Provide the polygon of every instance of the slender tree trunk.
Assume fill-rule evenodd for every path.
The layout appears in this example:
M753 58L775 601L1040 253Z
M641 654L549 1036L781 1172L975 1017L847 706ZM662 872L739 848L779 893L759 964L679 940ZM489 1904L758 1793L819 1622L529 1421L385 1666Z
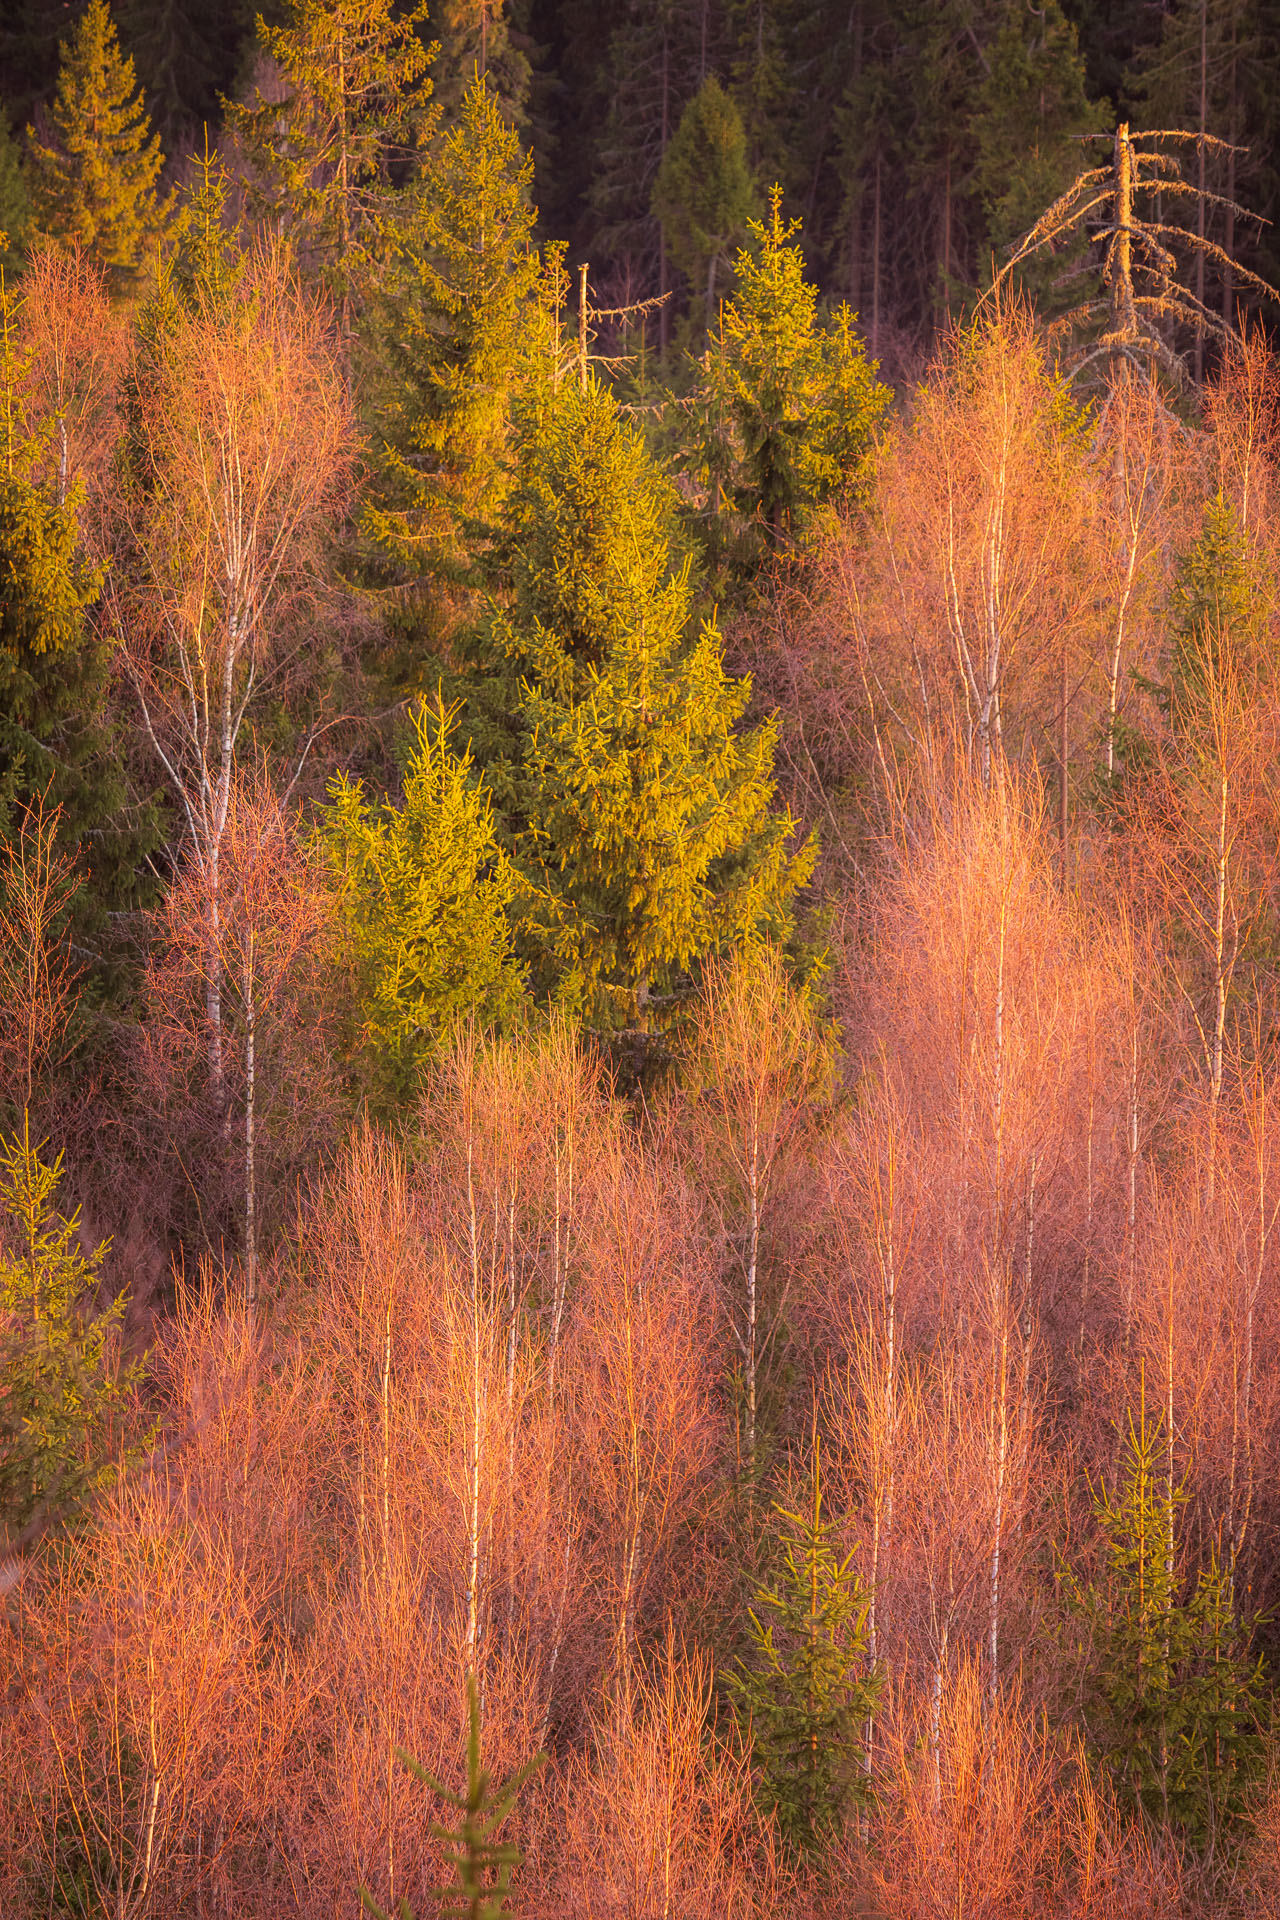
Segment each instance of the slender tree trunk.
M659 294L662 302L659 308L659 342L660 354L665 361L669 344L669 270L665 224L659 221ZM669 140L670 99L669 94L669 39L664 25L661 60L661 156L665 156Z
M747 1401L746 1466L748 1489L754 1489L756 1467L758 1278L760 1232L760 1143L758 1117L752 1109L748 1166L749 1232L746 1280L746 1328L744 1348Z
M1196 296L1199 307L1203 311L1206 290L1204 241L1206 236L1206 158L1205 137L1207 129L1208 49L1208 0L1200 0L1200 47L1199 132L1197 180L1197 234L1201 243L1196 252ZM1194 377L1198 386L1202 384L1204 375L1204 332L1202 324L1197 324L1194 354Z
M1068 790L1069 786L1068 745L1069 667L1067 639L1063 637L1060 671L1059 759L1058 774L1058 828L1062 882L1065 889L1069 881L1068 826Z
M877 357L879 350L881 299L881 268L882 168L880 147L877 143L874 165L872 256L872 304L869 342L872 358Z
M256 1183L256 1001L253 954L254 938L251 928L248 934L244 972L245 1036L245 1246L247 1307L251 1316L256 1312L258 1284L257 1258Z

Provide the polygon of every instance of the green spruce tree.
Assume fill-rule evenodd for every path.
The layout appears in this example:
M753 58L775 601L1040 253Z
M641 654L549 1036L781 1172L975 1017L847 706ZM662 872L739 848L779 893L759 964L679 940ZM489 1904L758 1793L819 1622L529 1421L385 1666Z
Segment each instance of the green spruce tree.
M106 0L90 0L71 37L63 43L56 95L49 117L49 139L33 138L29 154L35 230L71 247L80 247L119 283L130 281L159 233L164 216L156 189L163 158L135 81L133 62L122 54Z
M521 922L537 980L599 1029L651 1032L670 1024L701 962L763 935L785 942L792 929L795 897L812 870L814 847L789 851L795 823L774 805L774 727L740 728L751 686L726 674L719 634L709 621L694 633L689 565L673 563L668 530L675 518L673 495L610 394L593 381L561 390L536 442L516 508L528 527L513 599L492 630L521 676L522 756L514 780L515 855L533 885Z
M1259 567L1233 505L1220 493L1206 504L1199 535L1178 561L1167 610L1170 650L1167 708L1174 731L1193 751L1209 720L1210 688L1227 670L1247 700L1260 692L1259 676L1267 667L1265 595Z
M138 1365L121 1365L118 1354L123 1295L98 1310L92 1305L107 1244L85 1257L80 1248L79 1213L63 1217L54 1207L63 1161L43 1162L25 1127L21 1136L0 1141L0 1214L8 1225L0 1260L0 1533L13 1541L74 1517L88 1498L115 1475L111 1431L141 1373Z
M479 78L501 107L504 118L513 125L522 125L532 82L527 0L461 0L428 0L426 37L438 47L432 69L437 97L445 124L452 126L463 117L463 100Z
M1084 66L1074 29L1056 0L1047 0L1034 14L1022 11L1007 19L994 40L976 97L972 129L976 150L974 182L986 213L986 249L998 261L1072 182L1081 164L1080 136L1103 130L1107 110L1088 98ZM1054 301L1053 286L1071 263L1058 257L1057 262L1039 262L1031 272L1028 289L1043 304ZM980 280L990 280L991 260L977 262Z
M370 805L360 782L337 776L321 824L322 839L338 886L340 907L376 1097L391 1107L417 1093L424 1068L453 1024L474 1016L484 1023L518 1017L523 999L521 970L511 956L507 915L517 891L516 875L497 841L490 802L477 783L469 756L457 757L449 747L449 715L422 708L415 714L401 804Z
M24 809L38 798L60 810L60 843L67 851L91 843L93 886L84 890L79 906L81 920L92 922L129 881L124 870L140 846L117 822L124 800L124 782L107 715L110 650L86 616L99 595L100 575L85 557L79 533L75 492L62 502L41 477L53 422L31 423L26 412L26 360L17 343L19 301L0 283L0 833L11 836L13 810Z
M660 165L654 189L653 212L662 225L672 259L688 281L694 303L702 298L704 330L710 331L715 315L718 282L734 250L746 236L747 224L756 208L756 196L747 157L746 133L736 104L711 74L686 107Z
M21 266L31 216L30 197L20 164L17 145L13 138L6 109L0 104L0 269L11 275Z
M767 1794L786 1842L800 1855L815 1855L836 1835L846 1814L869 1797L863 1742L865 1724L879 1698L885 1677L869 1661L867 1623L871 1596L852 1567L852 1556L839 1557L833 1525L822 1518L820 1447L815 1434L811 1503L803 1514L774 1505L779 1527L780 1565L774 1586L760 1589L750 1616L751 1661L727 1680L747 1725Z
M451 1883L437 1891L435 1910L442 1920L501 1920L508 1913L512 1874L524 1857L516 1843L499 1840L496 1835L514 1811L521 1789L544 1762L544 1754L537 1755L495 1786L482 1762L480 1694L473 1674L468 1676L467 1784L461 1794L451 1790L400 1747L396 1757L459 1818L456 1827L432 1823L430 1836L442 1844L445 1862L452 1872ZM373 1920L391 1920L387 1912L363 1886L359 1897ZM398 1909L399 1920L415 1920L408 1899L402 1897Z
M868 485L875 430L890 400L856 330L853 315L842 305L829 323L819 318L816 289L807 281L796 225L782 221L780 189L773 190L768 224L751 222L755 248L738 253L736 286L702 361L695 415L709 545L725 576L742 581L769 551L785 545L815 507L842 495L858 498Z
M151 117L167 152L178 152L221 119L221 97L233 88L244 45L252 33L253 9L248 0L117 0L122 40L133 58L150 107Z
M1095 1495L1094 1512L1106 1543L1102 1577L1085 1583L1069 1567L1062 1570L1061 1587L1069 1624L1076 1629L1086 1688L1084 1718L1090 1745L1126 1803L1199 1847L1226 1842L1239 1827L1265 1756L1260 1733L1261 1662L1249 1653L1249 1632L1236 1615L1230 1572L1212 1556L1189 1587L1180 1572L1177 1514L1186 1496L1173 1482L1162 1421L1148 1418L1144 1399L1136 1422L1130 1417L1116 1485Z
M399 200L418 163L433 124L428 50L422 37L425 5L401 12L391 0L288 0L283 24L258 23L259 45L274 63L284 90L283 101L258 93L229 111L228 123L243 142L254 171L254 197L259 209L291 236L306 267L328 279L350 307L364 285L370 263L393 235Z
M477 552L486 542L480 525L499 518L511 460L513 403L529 361L536 325L540 262L533 238L535 214L528 195L533 170L486 79L476 79L463 97L460 121L432 150L365 326L376 468L365 523L398 579L455 588L472 573Z

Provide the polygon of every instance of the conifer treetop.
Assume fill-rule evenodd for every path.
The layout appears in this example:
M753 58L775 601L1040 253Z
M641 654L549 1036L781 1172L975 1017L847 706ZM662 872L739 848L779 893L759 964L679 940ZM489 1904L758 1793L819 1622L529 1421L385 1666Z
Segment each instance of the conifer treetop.
M38 232L82 251L116 275L132 274L161 227L164 212L155 190L164 158L136 82L132 60L121 52L116 29L105 0L91 0L74 33L63 45L48 142L32 140L31 171L35 202L34 222Z

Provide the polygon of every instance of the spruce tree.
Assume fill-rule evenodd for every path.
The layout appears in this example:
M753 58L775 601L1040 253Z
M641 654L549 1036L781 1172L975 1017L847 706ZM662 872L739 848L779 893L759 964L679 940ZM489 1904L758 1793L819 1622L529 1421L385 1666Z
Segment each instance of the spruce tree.
M592 380L586 391L561 390L520 505L533 522L511 608L493 629L522 673L523 754L515 779L516 857L533 885L521 925L539 983L598 1029L654 1032L671 1023L700 962L764 935L784 942L792 930L795 895L813 869L814 849L789 850L794 822L773 804L774 727L740 728L751 685L726 674L720 637L710 621L693 634L689 564L674 565L664 526L674 507L669 492L612 397Z
M13 138L7 113L0 103L0 269L12 275L21 262L31 216L30 197L20 164L17 146Z
M259 16L258 43L276 66L285 91L283 100L265 98L260 91L228 112L228 125L239 134L253 167L255 198L262 212L291 234L307 267L328 277L348 302L362 283L372 254L379 250L433 123L428 51L422 37L425 4L401 13L391 0L289 0L283 25L270 25Z
M49 140L31 140L30 167L36 230L68 246L80 248L119 281L130 278L161 229L163 213L155 188L164 159L135 82L133 62L122 54L106 0L90 0L73 34L63 45L55 100L49 115Z
M462 117L465 96L479 78L500 105L507 122L522 126L532 80L528 31L513 30L514 16L527 26L528 5L505 0L427 0L426 38L438 48L432 65L435 93L445 124L452 126Z
M867 1622L871 1596L852 1567L852 1554L841 1559L835 1544L835 1528L822 1517L820 1449L816 1435L809 1510L795 1513L775 1503L781 1560L774 1586L759 1589L750 1617L751 1662L728 1676L728 1684L749 1727L754 1751L783 1837L798 1854L814 1855L837 1834L844 1815L869 1797L862 1732L883 1688L884 1676L869 1660Z
M119 0L118 12L123 43L130 50L150 106L151 118L168 152L177 151L221 118L221 96L233 87L244 43L252 30L253 10L248 0Z
M709 544L721 565L741 579L771 550L787 542L813 508L843 494L857 499L868 483L875 430L890 400L844 305L828 323L819 319L816 290L807 280L795 223L783 223L778 188L773 189L769 223L751 222L755 248L737 255L737 285L703 357L695 413Z
M440 1920L503 1920L511 1890L511 1876L524 1857L516 1843L498 1840L497 1833L513 1812L522 1788L544 1762L545 1755L537 1754L498 1785L493 1784L482 1760L479 1692L474 1675L468 1675L467 1779L463 1793L453 1792L402 1748L397 1748L397 1758L459 1818L456 1828L433 1822L429 1830L432 1838L442 1843L445 1862L453 1874L450 1883L437 1891L435 1910ZM359 1899L375 1920L391 1920L387 1912L363 1886ZM398 1909L399 1920L415 1920L409 1901L402 1897Z
M110 1445L112 1426L140 1375L139 1365L121 1367L117 1359L123 1295L96 1311L92 1305L107 1244L86 1257L80 1249L79 1212L63 1217L54 1207L63 1161L43 1162L25 1127L21 1136L0 1140L0 1215L7 1224L0 1260L0 1531L11 1539L73 1517L93 1492L110 1481L115 1471Z
M337 776L321 824L322 840L336 878L341 912L376 1093L391 1105L415 1094L423 1069L454 1022L474 1016L483 1023L517 1017L522 1003L522 974L511 956L507 914L517 890L516 877L496 838L490 800L477 783L469 756L457 757L449 747L449 715L422 708L416 711L401 804L369 805L360 782Z
M16 343L18 301L0 285L0 833L10 833L12 811L41 797L60 810L60 841L67 848L93 840L93 885L81 895L81 912L91 914L128 882L127 868L140 845L116 824L125 790L106 715L110 651L86 616L98 595L100 576L82 553L74 492L62 503L40 477L50 424L30 423L25 406L26 362Z
M376 469L365 523L400 579L458 582L469 572L482 536L477 523L499 517L510 460L513 401L529 359L541 269L533 237L535 214L529 198L532 169L487 80L480 78L464 94L460 122L432 149L367 320Z
M705 329L712 328L718 280L734 249L744 237L756 203L742 118L735 103L712 74L686 107L660 165L654 190L653 209L664 230L672 258L689 282L693 299L702 298Z
M1171 646L1167 700L1170 721L1183 744L1194 754L1209 720L1210 687L1226 669L1246 697L1258 691L1257 676L1269 664L1264 646L1265 600L1258 566L1232 504L1220 493L1207 503L1198 536L1177 562L1167 610Z
M1261 1661L1249 1653L1249 1632L1236 1615L1230 1572L1213 1555L1189 1587L1180 1574L1176 1516L1186 1494L1172 1483L1161 1419L1149 1420L1144 1401L1136 1421L1130 1416L1117 1482L1094 1496L1094 1512L1106 1543L1102 1578L1086 1584L1069 1568L1062 1569L1061 1586L1069 1623L1077 1629L1086 1689L1084 1719L1091 1746L1124 1802L1199 1846L1220 1843L1238 1826L1265 1758L1260 1732Z
M995 39L976 97L972 128L976 151L974 179L986 213L986 248L999 257L1032 226L1041 213L1070 184L1079 167L1081 136L1099 131L1105 123L1105 108L1089 100L1075 31L1056 0L1048 0L1035 14L1021 13L1006 21ZM1053 283L1062 277L1067 261L1043 264L1029 285L1042 301L1052 298ZM990 278L990 262L977 262L980 279Z

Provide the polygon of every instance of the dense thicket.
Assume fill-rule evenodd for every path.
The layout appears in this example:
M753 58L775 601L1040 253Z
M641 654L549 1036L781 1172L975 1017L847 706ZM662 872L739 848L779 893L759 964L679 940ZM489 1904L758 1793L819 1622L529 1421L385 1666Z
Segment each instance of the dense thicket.
M195 0L92 0L61 18L11 8L0 50L0 1546L0 1909L18 1919L473 1914L705 1920L708 1915L1231 1920L1280 1912L1280 1163L1275 1110L1280 959L1280 366L1264 330L1277 41L1266 5L885 8L810 0L629 0L601 14L581 0L277 0L260 19Z

